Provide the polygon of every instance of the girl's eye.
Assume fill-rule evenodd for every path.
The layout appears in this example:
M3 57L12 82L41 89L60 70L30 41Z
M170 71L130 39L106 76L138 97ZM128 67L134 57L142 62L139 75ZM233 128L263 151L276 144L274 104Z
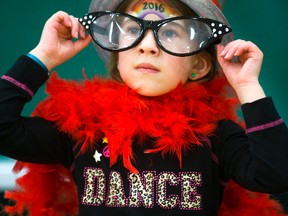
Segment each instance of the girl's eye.
M172 38L177 36L177 32L176 32L171 29L172 30L166 30L161 34L165 37L168 38Z
M185 29L181 23L180 24L176 22L168 22L170 23L165 23L165 24L161 26L158 32L159 37L163 39L167 39L172 40L172 39L181 38L186 34Z
M140 29L139 27L131 27L133 26L129 27L126 31L128 33L132 35L139 35Z
M128 20L130 21L127 21L122 24L122 28L125 33L125 34L134 35L139 35L141 30L140 26L135 22L133 21Z

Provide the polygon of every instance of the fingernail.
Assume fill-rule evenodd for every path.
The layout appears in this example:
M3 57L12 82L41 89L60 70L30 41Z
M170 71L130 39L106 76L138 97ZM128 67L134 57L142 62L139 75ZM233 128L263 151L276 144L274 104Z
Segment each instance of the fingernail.
M83 31L79 32L81 33L82 38L86 38L86 32Z
M228 52L224 57L224 59L229 60L227 59L231 59L230 54Z
M226 54L226 51L224 49L220 54L221 58L222 57Z
M79 37L79 33L77 32L75 32L74 38L78 38Z

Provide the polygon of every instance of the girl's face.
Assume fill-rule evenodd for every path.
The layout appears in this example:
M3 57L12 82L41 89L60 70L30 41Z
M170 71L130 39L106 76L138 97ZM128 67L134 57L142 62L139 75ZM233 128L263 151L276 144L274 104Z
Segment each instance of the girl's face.
M185 57L179 57L168 54L159 48L155 40L152 30L147 30L142 41L135 47L126 51L119 52L118 70L122 79L127 85L138 93L144 96L159 96L167 93L175 89L180 83L185 84L190 77L194 67L197 63L197 55ZM148 20L158 20L174 16L178 15L173 13L173 9L169 8L165 5L165 1L151 1L148 0L144 1L136 1L131 6L128 11L129 14ZM161 4L161 13L158 9ZM170 14L166 14L168 10Z

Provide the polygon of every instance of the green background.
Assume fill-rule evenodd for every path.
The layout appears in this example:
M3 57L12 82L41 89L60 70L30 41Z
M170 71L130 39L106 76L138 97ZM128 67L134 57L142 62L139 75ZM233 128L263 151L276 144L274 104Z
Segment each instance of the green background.
M261 48L264 54L264 61L260 81L268 96L272 96L280 114L285 121L288 122L288 82L288 59L287 55L288 45L287 39L288 31L288 0L282 0L273 1L269 0L254 0L250 1L236 0L226 0L224 12L234 31L235 38L240 38L246 40L251 40ZM25 0L1 0L0 5L0 75L6 72L19 56L27 53L36 46L39 40L44 23L52 14L59 10L63 10L77 17L81 16L86 13L91 0ZM77 79L82 78L83 67L90 78L95 74L102 74L106 72L104 66L95 52L92 45L91 45L75 57L56 69L62 77ZM39 101L45 96L43 87L36 95L32 101L24 108L23 115L29 115Z

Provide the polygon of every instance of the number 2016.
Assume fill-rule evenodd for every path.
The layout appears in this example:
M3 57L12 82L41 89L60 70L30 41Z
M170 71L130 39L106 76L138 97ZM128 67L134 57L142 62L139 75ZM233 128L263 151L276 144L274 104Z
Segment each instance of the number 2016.
M162 4L159 5L158 3L150 3L147 2L143 3L144 7L143 8L144 10L153 9L162 13L166 11L165 10Z

